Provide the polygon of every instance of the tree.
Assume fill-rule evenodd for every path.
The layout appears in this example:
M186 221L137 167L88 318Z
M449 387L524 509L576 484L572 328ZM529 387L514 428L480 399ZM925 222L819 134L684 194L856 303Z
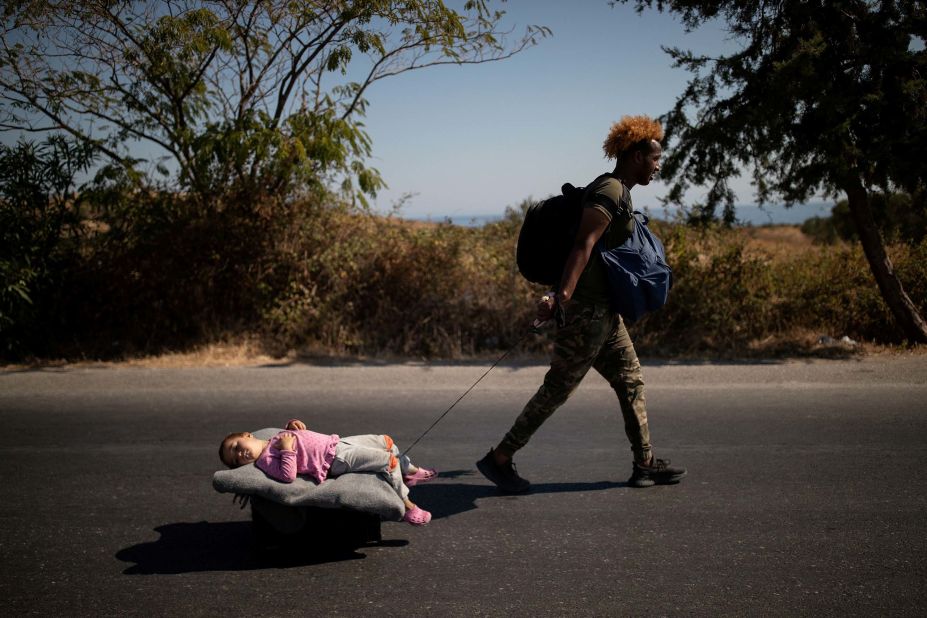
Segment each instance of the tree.
M915 201L908 193L895 193L871 192L870 203L874 219L884 239L890 242L900 242L916 245L924 241L927 236L927 203ZM821 242L832 243L839 239L855 242L859 240L847 199L842 199L832 207L830 217L814 217L806 221L802 226L802 231Z
M61 131L94 146L113 163L135 171L142 162L137 154L141 142L161 153L151 163L173 187L194 196L201 207L210 208L224 197L243 199L287 194L308 187L338 183L351 195L374 194L383 183L377 172L363 163L372 146L362 124L367 89L377 81L415 69L442 64L482 63L507 58L549 34L545 28L530 27L514 44L500 28L501 11L490 11L487 0L467 0L459 13L438 0L211 0L174 0L142 2L127 0L21 0L6 5L0 43L0 128L18 131Z
M734 220L733 194L728 181L751 167L759 203L778 197L788 206L819 193L834 196L845 195L860 240L876 282L897 323L910 341L927 342L927 324L896 276L871 210L871 193L903 191L920 200L925 193L927 138L927 9L922 1L910 0L777 0L634 0L637 11L653 8L678 14L690 31L710 21L723 21L740 50L713 58L677 48L664 48L677 65L693 73L687 87L664 118L670 147L662 171L672 182L666 201L682 205L685 191L692 185L709 186L705 202L697 209L709 217L722 205L724 220Z
M41 321L36 317L43 312L53 312L55 308L48 306L63 276L62 264L67 263L78 250L79 240L84 233L81 214L82 200L75 178L93 165L94 150L85 143L77 143L59 136L51 136L39 145L21 142L12 147L0 144L0 354L15 353Z

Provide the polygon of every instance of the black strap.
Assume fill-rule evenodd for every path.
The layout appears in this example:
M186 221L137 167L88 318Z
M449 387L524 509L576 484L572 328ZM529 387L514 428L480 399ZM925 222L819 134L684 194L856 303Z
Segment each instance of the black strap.
M529 330L516 344L507 350L488 368L484 374L453 403L407 448L401 454L403 457L442 420L460 401L476 387L478 383L484 379L493 369L515 349L521 345L527 338L536 332Z
M621 197L621 201L625 206L628 212L633 212L632 207L630 193L629 189L619 180L621 184L623 192Z
M599 176L607 176L617 181L620 185L622 189L622 194L619 198L618 202L613 206L609 203L603 203L597 200L593 200L593 203L600 205L610 212L612 219L618 216L618 209L623 205L626 210L630 213L632 211L630 194L629 190L621 180L612 172L608 172Z

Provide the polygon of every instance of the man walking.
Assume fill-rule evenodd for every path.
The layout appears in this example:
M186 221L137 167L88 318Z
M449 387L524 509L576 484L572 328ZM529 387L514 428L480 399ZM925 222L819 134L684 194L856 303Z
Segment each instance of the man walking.
M478 469L502 490L515 493L527 491L531 484L519 475L512 460L515 453L526 445L535 432L573 392L590 368L595 368L616 392L633 456L632 473L628 483L636 487L676 483L686 474L686 469L670 466L670 461L653 457L648 426L641 366L622 318L609 308L607 276L604 263L597 257L589 259L596 244L603 236L606 250L621 245L632 233L635 222L629 192L635 185L648 185L660 167L662 126L647 116L626 117L612 127L603 147L608 158L617 159L614 172L598 176L584 191L582 216L574 245L568 257L558 290L544 295L538 304L538 320L545 321L557 316L558 325L550 367L540 388L527 404L501 442L476 464Z

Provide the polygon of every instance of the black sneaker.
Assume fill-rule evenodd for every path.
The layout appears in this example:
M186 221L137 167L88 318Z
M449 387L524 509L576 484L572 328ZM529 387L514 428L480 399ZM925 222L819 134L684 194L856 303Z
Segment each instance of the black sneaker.
M679 482L688 473L685 468L674 467L670 466L670 460L653 458L649 466L640 465L636 462L633 463L633 471L632 475L628 481L628 484L635 487L649 487L658 484L674 484Z
M476 462L477 469L489 480L499 487L503 491L511 493L522 493L530 490L530 482L518 475L514 464L511 460L505 465L500 466L496 462L494 456L494 450L490 449L489 453L483 458Z

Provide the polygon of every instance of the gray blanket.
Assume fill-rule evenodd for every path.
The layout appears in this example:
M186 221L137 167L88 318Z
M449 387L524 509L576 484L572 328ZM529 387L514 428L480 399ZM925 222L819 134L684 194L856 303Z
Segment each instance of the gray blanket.
M349 473L318 484L298 476L293 483L283 483L269 478L252 463L235 469L216 471L213 477L213 486L218 492L259 496L284 505L329 508L348 508L377 515L383 520L400 521L405 510L402 500L385 480L372 473ZM268 439L282 430L275 428L267 428L252 433L260 439Z

